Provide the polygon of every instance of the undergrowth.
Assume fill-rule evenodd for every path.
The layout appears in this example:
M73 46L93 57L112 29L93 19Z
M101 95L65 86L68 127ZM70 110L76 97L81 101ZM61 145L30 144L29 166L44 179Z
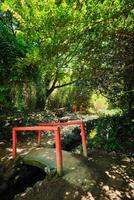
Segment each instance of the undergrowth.
M133 147L133 142L134 142L133 138L134 126L134 122L124 115L123 116L115 115L113 116L103 116L96 120L94 127L95 128L91 130L89 134L88 143L90 147L101 149L108 151L131 151Z

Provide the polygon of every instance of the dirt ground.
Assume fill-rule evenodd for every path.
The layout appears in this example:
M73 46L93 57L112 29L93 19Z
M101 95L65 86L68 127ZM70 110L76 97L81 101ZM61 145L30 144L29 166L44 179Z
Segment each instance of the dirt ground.
M121 200L134 199L134 180L133 178L134 166L132 161L128 159L124 160L124 161L114 156L107 155L102 152L94 152L94 157L87 160L83 159L83 162L86 162L90 172L92 171L92 175L96 183L91 191L83 191L82 189L70 184L66 181L61 178L55 178L57 177L50 178L50 177L42 181L37 182L32 188L28 188L25 192L16 196L15 200L24 200L22 199L31 200L29 199L36 200Z
M88 159L81 158L83 163L85 162L91 174L95 181L95 185L93 187L91 191L83 191L82 189L70 184L66 181L61 178L57 177L49 177L43 180L44 181L39 181L32 187L27 188L23 193L16 195L15 200L72 200L121 200L134 199L134 163L133 158L126 157L122 155L113 154L109 154L105 152L101 151L94 151L91 158L90 151ZM7 168L10 168L13 163L11 159L11 152L9 146L7 149L9 152L8 163ZM18 151L22 151L25 145L21 147L18 144ZM6 163L6 158L2 160Z
M105 152L101 151L93 151L91 156L90 149L88 159L81 158L83 163L85 162L91 174L95 181L93 188L89 191L84 191L79 186L79 188L74 185L69 184L68 182L62 179L62 177L48 177L42 181L38 181L33 187L29 187L22 193L15 196L15 200L74 200L125 200L134 199L134 158L126 156L121 154L119 155L114 152L110 153ZM0 156L1 162L5 167L5 170L0 172L7 176L10 174L10 170L14 164L12 160L12 154L11 144L7 144L1 143L0 146L0 152L2 152ZM18 142L18 153L23 152L26 147L26 143L21 141L22 142ZM27 147L30 148L37 145L37 138L27 141ZM51 142L48 139L47 142Z

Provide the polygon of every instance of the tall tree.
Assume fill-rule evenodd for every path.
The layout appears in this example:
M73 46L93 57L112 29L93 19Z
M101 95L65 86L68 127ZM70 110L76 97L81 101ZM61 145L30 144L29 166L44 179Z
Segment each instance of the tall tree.
M37 98L37 105L44 107L45 97L47 98L54 90L54 89L74 83L78 78L73 76L73 72L77 67L78 64L76 60L76 56L80 47L82 41L81 32L83 26L81 22L83 15L80 11L76 10L69 5L64 2L60 4L55 3L55 1L50 1L46 2L34 0L35 1L13 1L5 1L4 6L8 8L13 15L16 20L18 20L19 26L16 32L20 31L22 32L26 42L29 46L29 50L25 58L20 60L20 63L18 63L25 72L28 68L28 79L30 73L36 84ZM69 76L70 78L69 82L64 82L66 76ZM22 79L25 80L25 78Z
M126 99L126 104L131 109L133 104L132 101L132 95L133 89L132 78L127 71L133 72L133 29L134 4L132 1L120 0L105 0L101 1L97 0L74 1L70 0L59 1L51 0L46 1L38 0L11 0L5 0L2 5L2 9L7 12L8 10L12 15L12 21L14 21L13 31L17 37L21 36L25 42L27 51L25 57L16 62L17 82L32 83L36 89L37 107L44 107L46 98L57 88L80 81L83 81L84 88L87 82L87 89L96 89L109 98L110 93L110 100L121 106Z
M16 76L14 73L14 66L16 62L17 58L21 57L24 55L23 46L19 38L16 38L16 37L13 26L12 17L12 13L8 10L5 12L3 12L0 8L0 72L1 76L0 81L0 105L3 106L10 104L11 104L11 84L12 80L16 78Z

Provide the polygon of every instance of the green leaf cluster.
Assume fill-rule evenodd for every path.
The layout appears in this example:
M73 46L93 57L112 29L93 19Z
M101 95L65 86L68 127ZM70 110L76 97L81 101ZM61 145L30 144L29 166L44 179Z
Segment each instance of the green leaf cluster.
M46 1L40 0L4 0L0 7L0 70L2 77L2 83L5 88L9 90L9 98L14 104L18 88L23 88L23 99L25 103L36 99L35 107L44 107L46 100L56 88L68 85L69 82L74 85L74 94L78 90L83 97L86 92L85 99L94 89L109 98L110 102L124 109L132 110L133 104L133 80L134 64L133 60L134 50L134 41L133 37L134 31L134 25L133 21L134 13L134 2L123 0L74 0L50 0Z

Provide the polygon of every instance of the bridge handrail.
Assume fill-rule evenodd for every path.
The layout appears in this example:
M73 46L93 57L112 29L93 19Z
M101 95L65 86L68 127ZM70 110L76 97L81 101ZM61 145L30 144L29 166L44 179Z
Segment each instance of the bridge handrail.
M55 135L55 139L56 153L56 162L57 170L58 174L61 174L63 168L62 153L61 139L60 134L60 127L62 126L75 125L79 125L81 130L81 135L83 151L83 154L86 158L87 156L86 139L85 133L84 122L82 121L71 121L69 122L62 122L44 123L39 123L39 126L34 126L14 127L12 130L12 150L13 159L17 158L16 157L16 152L17 138L17 132L20 131L38 131L38 143L40 146L41 142L41 131L45 130L46 131L54 131Z
M62 126L75 125L79 125L81 130L81 136L82 142L83 154L86 158L87 157L87 153L86 140L86 136L85 132L84 123L81 119L80 121L74 121L62 122L58 122L44 123L39 123L40 126L53 126L51 127L57 126L61 127ZM40 139L41 142L41 135L39 135Z
M56 154L56 161L57 171L59 175L62 173L63 166L62 155L61 139L60 134L60 127L56 126L58 127L44 126L33 126L35 127L31 126L32 127L28 126L30 127L14 127L12 130L12 155L14 160L16 157L16 153L17 153L16 149L17 141L17 132L20 131L38 131L38 143L40 143L41 137L41 131L43 130L50 131L54 131L55 133L55 138Z

